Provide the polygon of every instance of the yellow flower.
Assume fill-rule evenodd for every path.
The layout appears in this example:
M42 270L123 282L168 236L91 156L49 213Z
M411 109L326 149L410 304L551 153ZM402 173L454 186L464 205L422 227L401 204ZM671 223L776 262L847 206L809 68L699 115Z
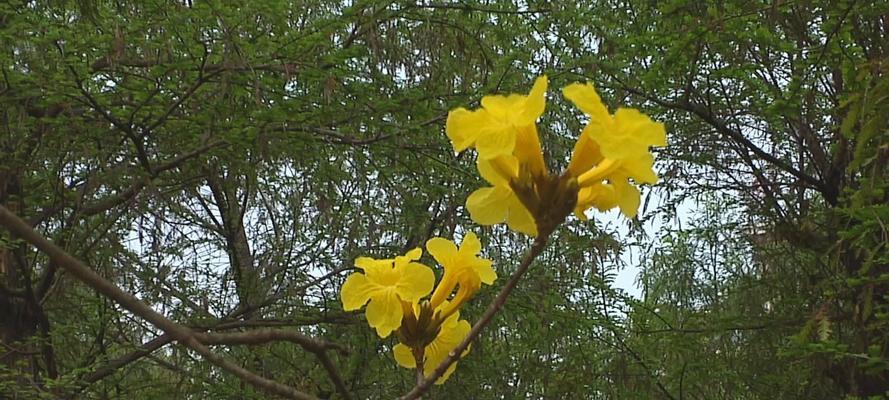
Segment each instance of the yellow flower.
M614 115L610 114L592 85L575 83L563 89L563 94L591 118L576 144L568 170L576 178L580 189L575 214L584 219L583 211L594 206L603 211L618 206L623 214L632 219L636 215L640 201L640 191L628 182L631 177L635 183L656 183L658 178L653 169L654 158L649 149L653 146L666 146L666 136L663 124L652 121L649 117L634 109L619 108Z
M491 260L478 257L482 244L473 232L469 232L464 237L459 249L453 241L438 237L427 240L426 249L444 269L444 275L435 290L430 300L430 305L433 309L442 305L458 284L459 290L447 307L442 306L441 315L445 317L471 298L479 289L482 283L489 285L493 283L497 277L496 273L493 269Z
M513 156L501 156L491 161L479 159L477 164L480 175L493 186L477 189L467 198L466 207L473 221L482 225L492 225L506 222L511 229L532 236L537 236L536 224L533 216L516 195L510 185L510 181L519 177L519 160Z
M482 99L482 107L474 111L458 108L449 113L446 130L456 152L475 147L478 151L478 167L480 174L491 186L476 190L467 198L466 207L474 221L483 225L505 223L513 230L533 236L550 231L561 222L572 209L582 219L586 219L584 212L593 206L603 211L617 207L629 218L635 217L640 203L640 193L637 184L656 183L658 178L653 169L654 158L649 147L666 145L665 127L635 109L621 108L611 115L591 84L571 84L563 90L565 96L591 117L577 142L567 171L560 175L551 175L546 168L535 122L544 111L547 80L544 76L537 79L529 95L487 96Z
M442 361L447 358L449 353L465 339L471 329L469 322L465 320L459 320L459 312L456 312L442 323L439 333L432 342L424 347L424 376L429 377ZM410 347L400 343L393 347L394 357L397 363L403 367L412 369L416 367L416 361ZM434 383L439 385L446 381L456 368L456 361L449 366L446 372ZM469 347L461 356L465 356L469 351Z
M635 158L642 154L647 154L650 146L666 146L666 136L663 124L652 121L649 117L635 109L619 108L614 115L610 114L591 84L575 83L563 88L563 94L585 113L590 116L590 120L583 133L589 135L600 147L602 154L605 158L619 160Z
M414 303L431 292L435 279L434 274L428 266L415 262L422 254L422 250L417 248L410 251L404 256L398 256L394 260L388 259L378 260L367 257L359 257L355 262L355 266L362 269L364 273L353 273L346 280L341 289L341 295L344 311L358 310L369 301L366 313L367 320L370 326L375 328L379 336L384 338L400 327L404 313L403 302Z
M455 151L459 152L474 146L477 150L481 159L490 159L500 156L512 155L515 148L518 132L535 129L534 136L536 137L535 121L542 115L545 108L545 94L548 82L546 76L537 78L528 96L513 94L506 96L484 96L481 101L482 108L471 112L463 107L450 111L446 124L446 133L451 140Z

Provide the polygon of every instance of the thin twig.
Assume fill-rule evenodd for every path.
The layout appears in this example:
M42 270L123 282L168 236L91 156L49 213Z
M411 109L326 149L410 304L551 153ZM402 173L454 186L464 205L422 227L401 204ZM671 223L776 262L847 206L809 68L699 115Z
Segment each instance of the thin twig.
M141 345L134 351L112 360L85 376L78 380L77 387L70 392L70 397L74 398L84 389L91 384L100 380L114 373L124 366L132 362L148 355L173 341L172 336L165 333Z
M347 354L348 350L342 345L317 338L304 335L293 330L281 329L256 329L244 332L224 333L195 333L195 337L204 344L209 345L256 345L280 341L285 341L297 344L306 350L315 353L334 349Z

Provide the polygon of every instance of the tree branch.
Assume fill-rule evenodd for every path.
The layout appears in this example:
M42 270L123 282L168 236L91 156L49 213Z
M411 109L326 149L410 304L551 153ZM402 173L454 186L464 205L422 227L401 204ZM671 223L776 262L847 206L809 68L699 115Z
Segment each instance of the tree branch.
M170 343L174 340L171 335L165 333L139 346L136 350L110 361L94 371L78 380L76 389L71 392L70 397L72 398L89 385L107 377L126 365L141 358L146 356Z
M87 375L79 379L76 388L70 392L70 398L75 396L86 387L112 374L121 368L148 355L172 342L173 338L168 334L163 334L143 344L133 351L108 362ZM197 326L192 326L193 330L229 329L253 326L262 326L260 321L241 321L227 322L242 315L245 310L244 308L236 308L213 324ZM345 391L346 387L332 362L325 352L315 353L321 363L328 372L332 381L344 397L348 399L349 395ZM342 267L295 289L290 295L301 292L335 275L353 268L354 267ZM347 351L346 347L333 343L323 342L324 344L341 352ZM275 296L257 306L264 307L285 296Z
M836 200L836 190L827 186L823 181L796 168L792 165L763 150L746 137L741 131L731 128L726 122L719 118L703 105L687 101L675 102L667 101L647 94L637 89L631 87L621 82L621 88L630 93L640 96L661 106L669 109L685 111L694 114L711 126L718 132L728 137L749 150L761 159L788 173L822 193L828 201L833 204Z
M259 376L216 354L197 339L193 331L166 318L131 294L125 292L67 253L43 237L17 216L4 207L0 205L0 224L6 227L10 232L36 247L72 275L101 294L117 302L124 308L161 329L185 346L191 349L213 364L233 374L243 381L261 390L288 398L301 400L308 399L315 400L316 398L293 388Z
M246 332L228 333L199 333L195 336L203 343L207 345L257 345L272 342L285 341L297 344L307 351L314 354L327 372L331 380L343 398L350 399L351 397L345 384L332 361L326 351L335 350L343 354L348 354L348 349L342 345L317 338L307 336L293 330L275 329L257 329Z
M256 329L246 332L220 333L196 333L195 336L201 343L208 345L256 345L279 341L285 341L297 344L306 350L313 353L322 352L330 350L336 350L342 353L348 353L348 351L344 346L318 338L307 336L293 330L277 329Z

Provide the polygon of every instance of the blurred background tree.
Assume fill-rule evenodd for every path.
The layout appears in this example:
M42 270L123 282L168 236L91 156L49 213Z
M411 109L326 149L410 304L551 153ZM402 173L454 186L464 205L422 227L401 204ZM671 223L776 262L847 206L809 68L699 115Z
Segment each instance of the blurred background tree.
M770 2L614 1L554 2L260 1L240 4L218 1L79 1L0 3L0 103L0 203L108 279L178 323L214 333L261 327L287 327L349 347L334 359L337 371L354 398L393 398L413 387L414 375L394 364L390 340L380 341L357 314L343 313L337 291L357 255L385 257L422 244L430 237L477 231L502 278L509 274L529 241L500 227L478 228L467 217L464 198L480 184L471 155L455 156L442 130L447 112L457 106L473 106L487 93L525 92L536 75L547 74L553 83L540 134L550 160L565 160L584 122L557 90L574 81L594 81L608 105L636 107L667 124L670 146L659 153L660 184L646 191L638 220L624 222L610 213L560 227L549 247L446 385L433 389L428 398L813 399L879 396L889 391L889 312L886 191L889 7L878 2ZM11 398L267 398L111 301L74 280L43 255L3 231L0 242L0 395ZM277 343L251 346L216 346L216 350L256 373L323 398L342 398L325 367L298 345ZM503 279L463 313L474 322ZM625 272L638 273L638 291L615 279Z

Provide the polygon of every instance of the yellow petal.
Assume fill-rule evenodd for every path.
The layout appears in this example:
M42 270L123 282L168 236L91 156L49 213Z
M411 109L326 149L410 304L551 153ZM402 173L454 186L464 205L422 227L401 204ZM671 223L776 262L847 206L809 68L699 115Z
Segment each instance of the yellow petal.
M456 152L461 152L474 144L479 135L483 132L482 128L490 125L494 122L485 110L470 111L464 108L458 108L449 112L446 124L446 133L452 143L453 147Z
M398 272L402 275L396 285L396 292L401 299L408 302L414 302L427 295L431 292L434 285L435 279L434 273L428 266L415 262L410 262L400 267Z
M534 124L543 113L545 109L545 95L548 85L548 79L545 75L537 78L529 94L525 99L523 106L520 110L516 120L516 125L522 126Z
M494 186L509 186L509 182L512 177L518 176L519 166L519 162L517 158L510 155L488 160L480 158L477 163L477 167L482 178Z
M444 383L453 373L456 369L458 362L455 362L451 364L445 372L440 378L436 380L435 385L440 385ZM440 363L438 363L431 367L424 367L424 374L426 377L431 376L434 371Z
M417 260L422 256L422 249L418 247L410 250L403 256L396 257L396 261L400 261L400 262L404 263Z
M544 161L538 133L536 125L532 124L518 129L514 154L520 164L525 168L532 172L532 174L540 176L546 174L546 166Z
M446 270L441 280L438 284L429 300L430 306L434 309L441 308L441 305L448 303L446 300L452 293L458 282L454 274L450 273Z
M466 338L471 330L471 326L469 322L465 320L460 320L453 328L453 335L459 339L449 351L453 350L460 343ZM461 354L461 357L465 357L471 351L471 346L468 346L466 350Z
M449 353L463 341L471 329L469 322L465 320L458 320L452 315L442 326L439 334L433 342L426 347L426 366L424 366L424 375L428 376L447 358ZM454 371L457 363L455 361L435 384L440 384L447 380ZM469 348L460 355L462 357L469 353Z
M354 265L359 268L363 269L365 273L373 275L381 273L391 268L393 261L392 259L381 259L379 260L368 257L358 257L355 261Z
M381 296L376 296L371 299L366 311L366 317L370 326L375 328L378 334L382 338L387 338L392 332L400 327L403 315L403 311L401 303L397 296L391 291L387 291Z
M482 259L475 264L475 270L478 275L481 282L485 284L490 285L495 281L497 277L496 273L492 267L492 260Z
M508 209L506 203L512 193L510 189L497 186L499 187L489 187L477 189L467 198L466 207L470 214L472 220L482 225L492 225L504 222L508 214Z
M583 112L590 116L591 121L601 122L612 119L610 114L592 85L588 83L583 84L575 83L567 86L563 90L563 95L575 104Z
M464 256L474 256L481 252L481 243L475 233L470 231L465 234L462 241L459 249L459 253Z
M639 157L648 152L650 146L665 146L665 132L663 124L652 121L649 117L635 109L621 108L616 112L612 129L592 131L591 136L600 146L603 157L621 160Z
M393 354L396 361L402 367L411 369L416 368L416 361L410 348L402 343L397 343L393 348Z
M513 121L511 117L517 108L521 107L524 100L524 96L517 94L511 94L507 96L501 95L494 95L484 96L480 102L484 110L490 113L493 119L498 121L503 124L508 124Z
M650 117L636 109L628 108L619 108L614 115L615 122L620 125L626 125L628 131L634 133L633 140L643 143L647 146L652 146L661 147L666 146L666 133L663 123L653 121Z
M613 185L600 183L589 187L581 188L578 194L578 198L577 205L575 209L575 214L581 214L591 207L595 207L600 211L606 211L612 209L618 205Z
M579 137L574 147L571 159L568 168L569 173L576 178L597 164L601 162L602 156L599 147L589 134L582 133Z
M621 161L621 169L625 174L634 179L636 183L640 184L644 183L651 184L657 183L658 177L653 169L654 158L652 154L646 153L640 157Z
M484 96L481 101L482 107L489 112L492 120L497 121L504 126L521 126L533 123L535 118L529 121L522 116L529 105L529 96L518 94L511 94L506 96L498 95Z
M506 127L499 129L490 129L481 134L476 138L475 145L480 159L490 159L501 156L506 156L511 155L515 147L517 133L515 129L510 127Z
M450 315L441 325L446 325L451 326L456 324L459 320L460 313L459 308L452 313ZM442 309L449 307L452 303L449 301L444 301L439 308Z
M640 203L640 193L639 189L629 183L625 180L619 180L613 183L618 204L622 213L628 218L633 218L636 216Z
M532 215L524 206L518 198L510 191L511 196L507 199L509 212L507 216L507 224L513 230L533 237L537 235L537 230L535 221Z
M445 266L445 267L457 259L458 253L458 249L452 241L440 237L436 237L426 241L426 249L440 265Z
M364 274L360 273L353 273L345 281L341 289L341 297L344 311L351 311L361 308L370 299L376 288L376 286L370 283Z

